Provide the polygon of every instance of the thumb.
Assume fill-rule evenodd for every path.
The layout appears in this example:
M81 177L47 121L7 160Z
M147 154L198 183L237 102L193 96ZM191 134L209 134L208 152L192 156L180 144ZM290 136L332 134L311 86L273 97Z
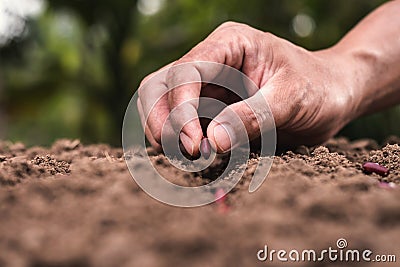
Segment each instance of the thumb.
M218 152L223 153L240 145L244 144L257 137L263 132L273 129L275 127L274 118L268 104L267 99L271 98L270 94L272 90L265 90L262 88L255 94L249 98L231 105L222 110L213 120L209 125L207 131L207 135L216 146Z

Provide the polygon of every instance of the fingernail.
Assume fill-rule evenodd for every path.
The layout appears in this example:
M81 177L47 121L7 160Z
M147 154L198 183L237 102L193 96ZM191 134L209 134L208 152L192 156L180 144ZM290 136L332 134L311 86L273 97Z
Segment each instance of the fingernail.
M230 150L232 146L236 144L236 140L235 135L231 127L226 124L218 124L214 129L214 137L216 144L216 145L221 152L226 152Z
M183 145L187 152L188 153L191 155L193 155L194 148L194 144L189 136L188 137L185 133L181 132L180 135L180 139Z

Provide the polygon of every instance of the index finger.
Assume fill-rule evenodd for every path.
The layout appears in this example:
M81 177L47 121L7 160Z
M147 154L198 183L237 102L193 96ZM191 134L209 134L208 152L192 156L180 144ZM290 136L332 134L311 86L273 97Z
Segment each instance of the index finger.
M182 143L187 151L192 155L197 155L199 152L199 146L203 135L197 111L199 106L199 99L203 80L208 80L212 79L203 77L207 75L211 77L216 76L219 72L219 66L213 65L213 67L207 66L206 68L202 62L189 62L173 66L168 73L166 82L168 88L172 88L168 94L168 101L170 109L177 111L170 114L171 123L175 131L180 131L180 135Z
M173 130L169 121L167 121L168 115L170 111L167 97L168 89L165 83L166 72L166 66L164 68L149 77L144 79L138 90L139 99L138 100L138 108L140 108L142 112L142 123L149 140L152 140L162 145L161 142L161 135L167 133L167 135L173 135Z
M174 129L181 131L181 137L183 134L182 142L188 152L191 151L193 156L199 154L199 147L202 137L202 132L197 112L199 105L199 99L202 87L204 81L213 81L224 71L225 63L229 66L237 66L236 61L230 61L226 62L225 58L229 55L233 53L230 47L225 45L211 46L214 41L212 36L201 43L181 59L175 62L173 66L169 69L166 79L166 86L171 89L168 94L168 101L170 109L178 109L178 111L171 115L171 122ZM211 62L220 64L205 64ZM208 50L213 47L212 51Z

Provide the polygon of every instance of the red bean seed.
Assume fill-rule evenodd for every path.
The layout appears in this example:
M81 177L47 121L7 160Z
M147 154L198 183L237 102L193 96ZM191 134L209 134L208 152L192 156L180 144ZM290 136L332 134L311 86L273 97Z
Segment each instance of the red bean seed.
M380 188L387 189L392 189L396 187L396 185L392 182L389 183L385 182L379 182L379 184L378 184Z
M201 141L200 148L201 155L206 159L208 159L210 157L211 153L211 146L209 141L208 138L204 137L203 138Z
M377 163L369 162L367 162L362 165L364 172L369 173L374 173L378 174L382 176L384 176L388 175L389 171L389 169L385 167L380 165Z
M229 211L229 207L227 203L226 202L226 195L224 189L220 188L215 193L215 198L218 210L219 213L224 214L228 212Z
M220 188L216 191L215 196L215 198L217 203L223 203L225 200L226 196L224 190L221 188Z

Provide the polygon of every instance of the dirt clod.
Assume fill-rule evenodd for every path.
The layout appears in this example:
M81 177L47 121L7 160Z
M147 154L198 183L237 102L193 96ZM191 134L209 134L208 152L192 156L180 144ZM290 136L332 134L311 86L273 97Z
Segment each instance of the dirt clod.
M49 173L53 175L58 174L66 174L70 172L70 166L67 162L63 161L58 161L51 156L49 155L45 155L47 156L36 156L32 161L32 163L39 166L43 168Z

